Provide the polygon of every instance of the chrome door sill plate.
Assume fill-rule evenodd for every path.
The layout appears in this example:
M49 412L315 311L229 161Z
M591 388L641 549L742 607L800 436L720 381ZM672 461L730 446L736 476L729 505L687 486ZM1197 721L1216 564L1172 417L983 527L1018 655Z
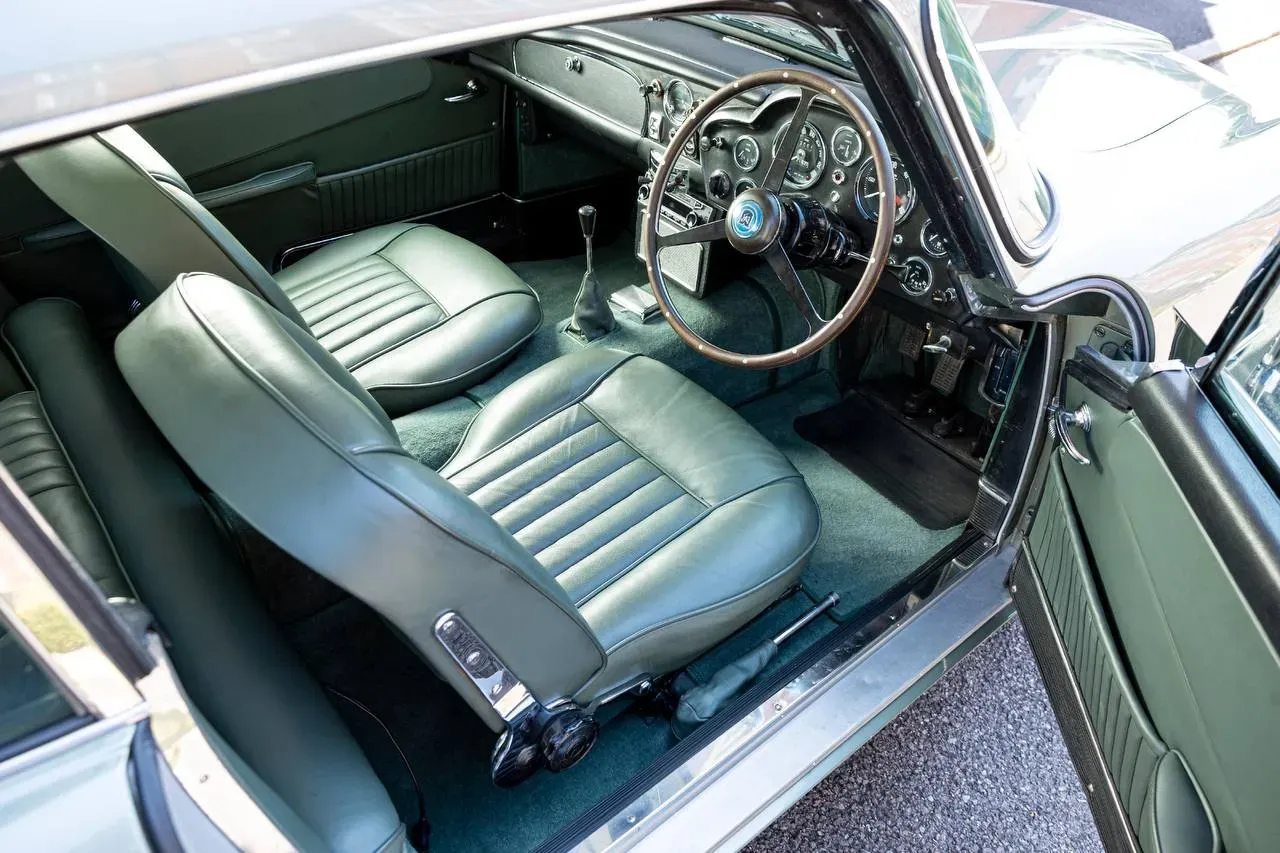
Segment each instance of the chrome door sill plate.
M839 646L630 803L573 848L580 853L601 853L626 850L665 851L739 850L880 729L970 649L1001 625L1014 612L1006 583L1017 547L1006 547L986 557L861 650L854 639Z

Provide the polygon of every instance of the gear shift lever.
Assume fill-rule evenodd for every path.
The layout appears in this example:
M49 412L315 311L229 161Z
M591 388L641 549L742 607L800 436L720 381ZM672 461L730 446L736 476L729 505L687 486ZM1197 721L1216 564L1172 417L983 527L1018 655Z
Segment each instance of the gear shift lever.
M592 205L584 205L577 210L586 246L586 269L576 299L572 318L567 328L568 332L588 342L598 339L612 330L615 325L615 319L602 291L593 266L593 236L595 228L596 210Z

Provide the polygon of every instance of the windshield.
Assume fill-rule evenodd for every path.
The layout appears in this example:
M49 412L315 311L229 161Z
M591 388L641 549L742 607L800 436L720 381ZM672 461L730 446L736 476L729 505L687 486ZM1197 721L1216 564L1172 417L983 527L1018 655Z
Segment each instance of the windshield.
M774 16L733 13L710 13L691 17L762 36L801 51L847 66L851 66L850 59L832 31L811 28L799 22Z
M1051 220L1051 198L1045 181L1032 162L1018 131L986 66L980 59L952 0L939 0L938 5L938 35L954 85L953 89L967 115L976 141L992 175L995 193L1009 223L1018 238L1028 246L1033 246L1043 239Z

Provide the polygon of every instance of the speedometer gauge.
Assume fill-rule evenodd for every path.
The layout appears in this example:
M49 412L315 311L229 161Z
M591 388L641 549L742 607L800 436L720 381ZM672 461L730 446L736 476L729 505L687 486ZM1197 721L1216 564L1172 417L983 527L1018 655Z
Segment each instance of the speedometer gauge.
M694 95L689 85L679 79L673 79L668 86L663 100L664 110L669 119L677 125L681 124L687 119L693 108Z
M760 148L755 138L748 135L743 135L737 139L733 147L733 156L736 164L742 171L752 171L759 162L760 154Z
M855 181L855 201L857 209L866 220L873 222L877 221L881 193L874 160L868 160L858 171ZM917 197L916 189L909 175L899 160L893 156L892 165L896 196L895 203L895 225L903 222L915 208Z
M806 189L813 186L822 176L825 165L825 143L818 129L810 122L805 122L800 133L800 137L786 173L786 182L797 189ZM780 145L790 126L789 121L781 127L773 141L772 152L776 156Z

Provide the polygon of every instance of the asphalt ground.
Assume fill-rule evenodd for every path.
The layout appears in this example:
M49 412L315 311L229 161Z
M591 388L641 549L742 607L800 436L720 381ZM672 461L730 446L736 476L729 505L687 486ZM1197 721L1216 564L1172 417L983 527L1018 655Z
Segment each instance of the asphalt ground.
M960 664L765 831L746 849L752 853L780 853L784 851L872 851L883 853L930 851L1017 851L1091 853L1103 851L1091 815L1050 706L1020 623L1013 620L962 660Z

